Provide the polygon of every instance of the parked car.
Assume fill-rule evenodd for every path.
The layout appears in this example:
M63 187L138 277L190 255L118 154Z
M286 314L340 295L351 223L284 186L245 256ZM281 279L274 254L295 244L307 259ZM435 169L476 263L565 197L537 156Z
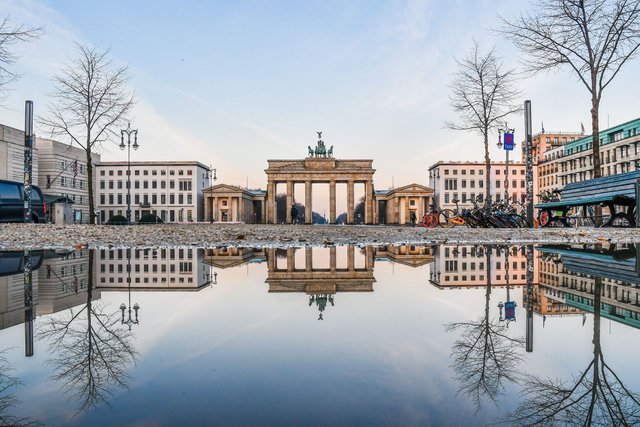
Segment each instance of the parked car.
M23 183L14 181L0 180L0 222L23 222L23 195L24 187ZM32 186L32 221L35 223L46 223L46 205L41 190L36 186Z

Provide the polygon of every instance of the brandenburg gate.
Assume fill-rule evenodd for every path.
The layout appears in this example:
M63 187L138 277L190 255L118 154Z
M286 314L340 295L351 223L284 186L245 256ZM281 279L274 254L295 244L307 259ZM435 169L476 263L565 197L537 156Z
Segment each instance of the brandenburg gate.
M301 160L268 160L268 167L265 171L267 175L267 192L266 201L267 223L277 224L276 187L278 183L286 183L286 222L291 223L291 208L293 204L294 183L305 183L305 224L312 224L312 184L317 183L329 183L329 224L336 224L336 183L347 183L347 223L354 223L355 202L354 197L354 184L359 183L364 183L365 210L364 220L365 224L374 224L374 198L373 175L375 171L372 167L373 160L338 160L333 157L333 146L327 150L321 138L322 132L318 132L319 140L315 150L309 147L309 157Z

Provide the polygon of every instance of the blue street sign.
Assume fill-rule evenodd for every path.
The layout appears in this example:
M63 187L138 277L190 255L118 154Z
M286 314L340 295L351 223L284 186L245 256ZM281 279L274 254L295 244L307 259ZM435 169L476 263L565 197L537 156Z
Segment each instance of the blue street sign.
M507 320L514 321L516 318L515 311L516 303L513 301L507 301L504 306L505 308L505 319Z
M512 133L505 133L504 136L504 144L503 146L504 150L513 150L514 148L514 134Z

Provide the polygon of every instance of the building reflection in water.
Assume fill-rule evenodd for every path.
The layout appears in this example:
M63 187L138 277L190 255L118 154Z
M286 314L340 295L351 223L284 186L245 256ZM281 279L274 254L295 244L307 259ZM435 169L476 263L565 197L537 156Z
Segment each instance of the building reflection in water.
M128 388L130 368L137 358L130 327L138 322L135 298L137 292L166 291L199 291L219 282L224 270L254 263L266 263L266 290L270 293L299 293L321 321L340 303L338 292L373 292L376 282L375 263L388 261L412 267L430 266L429 283L443 291L479 288L485 295L471 319L449 323L446 330L457 335L451 350L452 368L460 390L479 407L485 402L497 403L508 383L519 383L524 391L521 407L500 422L515 425L562 424L631 425L640 424L640 398L624 385L623 379L608 363L600 342L601 317L640 329L640 257L636 245L585 245L499 247L478 245L445 245L436 247L405 246L296 248L283 249L215 248L203 250L182 248L150 249L107 249L95 251L60 252L42 251L0 253L0 328L17 325L37 316L49 315L40 320L36 335L48 345L49 363L54 371L54 378L83 411L107 400L115 388ZM525 351L533 351L533 315L541 317L543 326L547 317L557 319L580 316L584 327L588 327L587 318L593 318L593 357L575 376L575 380L547 379L524 373ZM103 292L127 292L129 304L122 311L104 306L100 300ZM522 338L506 327L518 318L513 294L522 292L522 303L517 310L525 310L526 334ZM498 300L494 291L499 288L506 291L506 297ZM25 355L32 346L27 329ZM0 376L0 381L10 382L16 379ZM511 302L514 310L506 311ZM31 280L27 276L29 263Z
M130 379L128 372L130 367L134 364L137 354L133 345L131 331L122 327L119 316L94 295L96 288L94 282L95 252L89 251L85 260L88 271L86 290L83 303L42 319L38 328L37 336L48 348L47 364L52 367L53 373L52 378L71 399L78 404L78 412L83 412L109 400L116 388L127 389Z
M375 262L386 260L397 262L413 267L423 266L433 262L432 248L428 247L407 246L393 247L386 246L357 248L353 246L343 247L332 246L327 248L312 248L266 249L268 293L304 293L308 296L309 306L315 307L318 312L318 320L324 320L326 307L335 305L336 294L340 292L373 292L375 283L374 270Z
M515 411L502 419L503 423L516 426L527 425L640 425L640 394L634 392L625 385L621 373L616 373L608 363L601 344L601 319L604 317L638 329L638 309L640 277L640 258L637 247L633 245L621 245L565 246L546 246L537 248L542 255L539 259L541 284L538 298L552 298L560 304L559 315L566 316L565 306L577 309L571 313L579 315L579 311L593 313L593 354L586 367L576 373L571 381L528 374L523 375L521 394L524 400ZM538 303L538 308L549 307L543 303ZM557 313L544 311L552 316Z

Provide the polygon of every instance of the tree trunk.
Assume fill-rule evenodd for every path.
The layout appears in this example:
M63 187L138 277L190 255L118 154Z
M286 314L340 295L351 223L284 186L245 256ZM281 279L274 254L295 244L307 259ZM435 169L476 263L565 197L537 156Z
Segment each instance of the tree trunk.
M90 146L87 146L86 152L87 158L87 182L89 202L89 224L95 224L95 214L94 197L93 174L93 167L92 163L91 150Z
M491 163L489 154L488 137L488 128L484 128L484 137L485 159L485 166L486 170L485 183L485 205L489 205L491 202L491 196L490 187L491 179L490 175L491 171Z
M592 119L592 149L594 158L593 167L593 178L597 178L602 176L601 171L600 145L599 132L599 102L594 95L592 98L591 119Z

